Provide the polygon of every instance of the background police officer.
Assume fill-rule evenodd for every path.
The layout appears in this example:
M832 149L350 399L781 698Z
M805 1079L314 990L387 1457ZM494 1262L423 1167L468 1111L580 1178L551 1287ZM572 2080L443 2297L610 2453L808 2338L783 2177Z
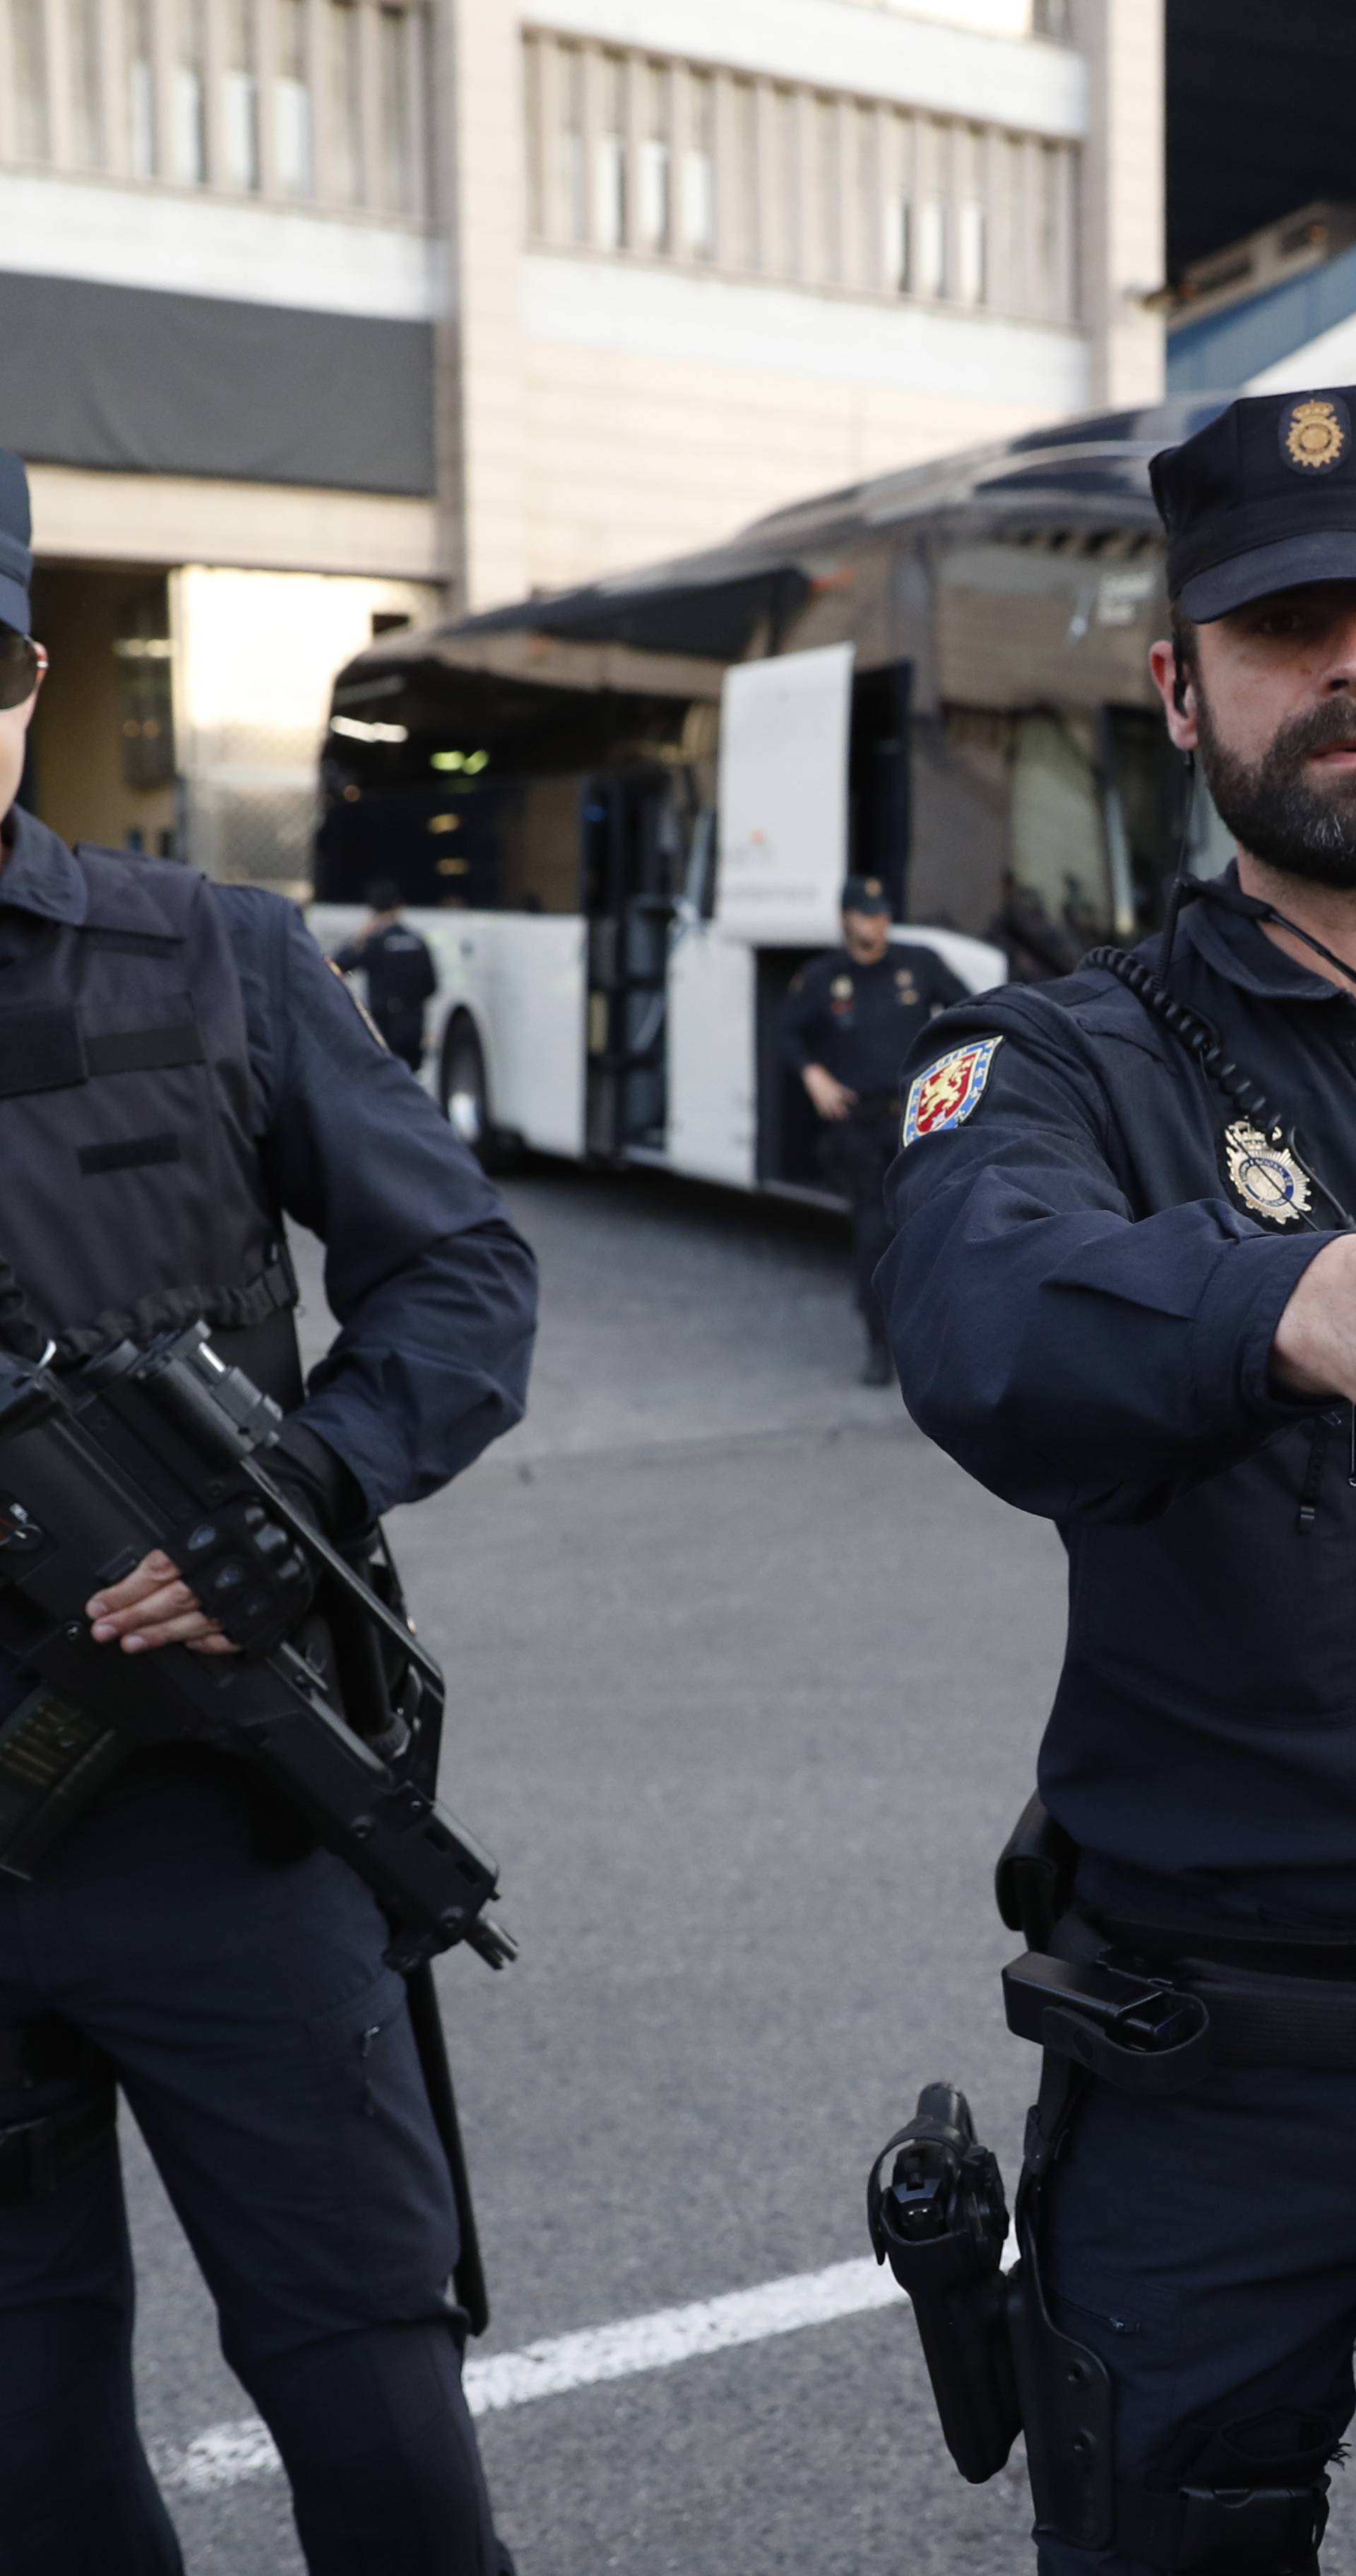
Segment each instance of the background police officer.
M1218 2568L1243 2576L1317 2568L1325 2470L1352 2414L1356 2294L1356 1413L1356 1004L1356 391L1241 400L1154 467L1176 631L1151 656L1173 743L1200 758L1238 862L1189 901L1170 954L1160 939L1035 992L1009 989L953 1012L917 1054L890 1197L899 1233L881 1275L906 1399L920 1423L992 1490L1057 1521L1071 1558L1069 1644L1038 1771L1043 1804L1072 1845L1074 1902L1054 1938L1065 1960L1117 1956L1210 1996L1215 2064L1135 2069L1091 2041L1094 2073L1077 2069L1068 2018L1053 2017L1028 2171L1040 2194L1037 2245L1054 2335L1038 2333L1049 2400L1027 2432L1045 2576Z
M181 2554L136 2434L130 2364L132 2289L116 2140L101 2112L110 2060L218 2303L223 2350L270 2426L289 2476L303 2552L316 2576L487 2576L501 2565L459 2372L465 2324L450 2285L458 2244L454 2197L419 2068L402 1979L383 1963L387 1923L358 1877L248 1789L225 1755L174 1745L132 1757L33 1878L0 1885L0 2551L13 2576L178 2576ZM69 1356L113 1326L145 1333L205 1311L218 1345L291 1406L284 1474L335 1536L442 1484L521 1415L534 1314L533 1261L480 1172L402 1065L377 1043L287 902L255 889L212 886L184 867L65 846L13 803L41 669L27 635L28 499L19 460L0 455L0 1144L7 1184L4 1244L31 1320ZM93 1637L111 1654L231 1651L164 1557L153 1557L88 1605ZM284 1210L325 1238L327 1294L342 1329L302 1398L280 1226ZM0 1658L0 1723L30 1685Z
M334 954L333 962L343 974L361 970L366 976L368 1004L374 1022L391 1051L417 1072L424 1058L425 1006L437 989L436 969L427 943L403 918L400 888L393 879L375 881L366 891L372 917L355 938Z
M785 1059L798 1071L822 1126L819 1147L822 1169L853 1206L855 1295L868 1334L862 1381L875 1386L890 1383L891 1371L884 1322L871 1278L890 1237L882 1198L883 1179L895 1152L898 1131L900 1066L921 1024L966 990L931 948L891 943L890 901L878 879L852 875L843 885L843 946L809 964L793 981L783 1016Z

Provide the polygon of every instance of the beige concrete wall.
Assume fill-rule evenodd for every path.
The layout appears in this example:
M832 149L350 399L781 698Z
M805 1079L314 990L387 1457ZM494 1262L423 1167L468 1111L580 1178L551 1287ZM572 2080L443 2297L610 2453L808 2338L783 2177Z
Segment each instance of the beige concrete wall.
M188 560L268 569L344 573L424 581L444 578L436 508L431 500L199 478L94 471L40 464L30 467L35 552L44 561L140 563L168 567Z
M1090 130L1084 152L1082 245L1085 316L1093 338L1093 399L1109 405L1157 401L1163 392L1165 333L1162 314L1144 310L1142 299L1161 285L1164 275L1164 132L1163 0L1079 0L1074 23L1091 71Z
M524 144L520 32L524 14L513 0L448 0L441 98L450 145L449 224L452 318L459 374L459 437L450 444L456 484L449 515L462 528L461 604L473 607L519 596L527 586L524 480L527 460L517 288L525 225Z
M991 399L935 395L684 362L669 364L608 351L533 344L527 354L526 418L529 430L524 587L557 587L699 546L791 501L957 449L1016 434L1049 416L1051 405L1007 400L998 384Z

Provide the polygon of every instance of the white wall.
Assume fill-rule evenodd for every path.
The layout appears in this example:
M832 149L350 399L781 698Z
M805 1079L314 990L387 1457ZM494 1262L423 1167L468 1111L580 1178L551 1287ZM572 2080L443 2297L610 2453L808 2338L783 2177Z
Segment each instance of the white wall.
M973 28L867 8L846 0L536 0L524 17L532 25L764 74L1011 125L1021 130L1073 139L1087 130L1088 84L1084 59L1069 48L975 32ZM1134 0L1151 16L1158 0Z
M352 221L318 212L288 210L161 188L90 183L64 177L0 171L0 268L17 273L70 278L344 314L427 320L437 310L437 276L429 237L419 229L379 220Z

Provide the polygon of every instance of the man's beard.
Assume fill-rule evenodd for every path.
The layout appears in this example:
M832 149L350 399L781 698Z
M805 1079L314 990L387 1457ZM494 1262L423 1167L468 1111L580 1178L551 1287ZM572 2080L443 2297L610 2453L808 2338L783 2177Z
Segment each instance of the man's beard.
M1326 794L1304 775L1305 759L1338 743L1356 743L1356 706L1336 698L1280 727L1267 751L1254 766L1222 744L1198 677L1195 682L1200 758L1215 807L1243 850L1276 869L1311 882L1346 889L1356 888L1356 769L1337 776Z

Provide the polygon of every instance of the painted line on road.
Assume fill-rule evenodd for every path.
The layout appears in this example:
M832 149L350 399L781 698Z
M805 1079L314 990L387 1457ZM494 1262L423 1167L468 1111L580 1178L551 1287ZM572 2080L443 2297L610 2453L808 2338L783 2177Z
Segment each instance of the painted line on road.
M467 2362L465 2391L473 2416L503 2411L538 2399L670 2367L697 2356L747 2345L873 2310L908 2304L889 2272L869 2257L841 2262L818 2272L784 2277L746 2290L537 2341L519 2350ZM210 2427L185 2445L155 2445L151 2460L162 2486L201 2493L280 2472L279 2456L261 2419L253 2417Z

